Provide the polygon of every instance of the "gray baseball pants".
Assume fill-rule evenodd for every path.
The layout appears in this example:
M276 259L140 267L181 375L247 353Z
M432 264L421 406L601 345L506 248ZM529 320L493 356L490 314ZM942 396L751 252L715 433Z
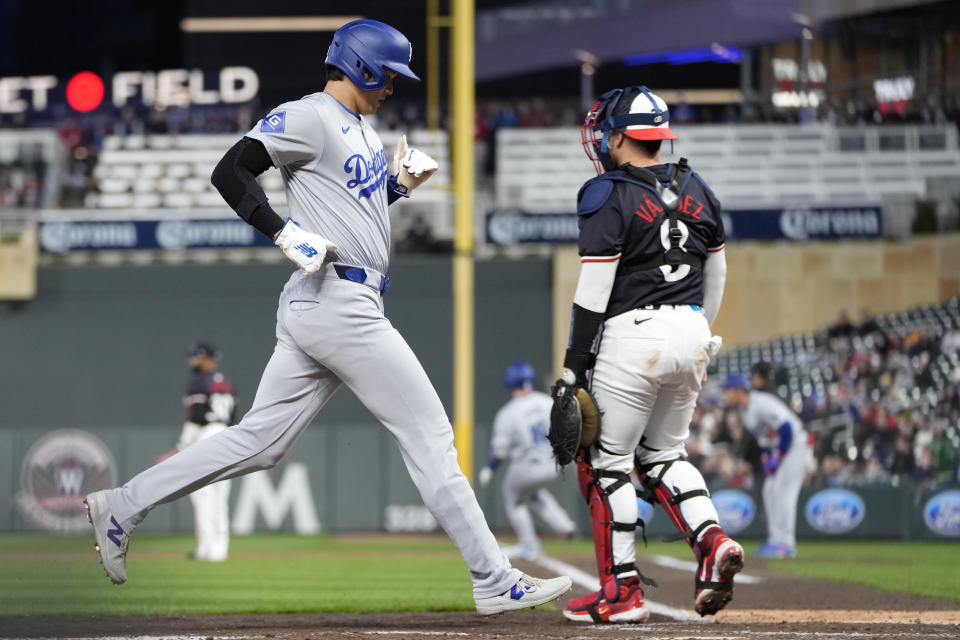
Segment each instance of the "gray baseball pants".
M283 289L277 315L277 344L262 376L252 408L237 425L199 442L136 476L122 486L106 494L113 514L129 533L157 504L172 501L210 483L272 467L283 459L303 431L341 384L346 384L395 437L409 473L427 507L458 548L471 572L475 598L496 596L510 589L521 575L504 556L488 526L473 491L458 464L451 425L442 404L419 361L400 334L385 317L380 293L367 286L338 278L329 265L313 276L295 273Z

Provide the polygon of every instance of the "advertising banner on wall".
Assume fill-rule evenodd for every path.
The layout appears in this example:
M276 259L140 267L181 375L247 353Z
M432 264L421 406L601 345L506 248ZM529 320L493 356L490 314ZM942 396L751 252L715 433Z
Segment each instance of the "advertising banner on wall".
M738 240L785 240L796 241L819 240L874 240L882 238L882 206L874 203L859 204L819 205L729 209L722 213L727 238ZM487 243L502 246L521 244L563 244L576 243L578 234L577 215L570 213L532 213L519 210L494 210L487 213L485 219L485 237Z
M180 250L196 248L243 248L272 246L271 240L240 219L187 219L178 218L163 220L157 219L113 220L40 221L38 232L40 250L46 253L67 253L75 251L160 250Z

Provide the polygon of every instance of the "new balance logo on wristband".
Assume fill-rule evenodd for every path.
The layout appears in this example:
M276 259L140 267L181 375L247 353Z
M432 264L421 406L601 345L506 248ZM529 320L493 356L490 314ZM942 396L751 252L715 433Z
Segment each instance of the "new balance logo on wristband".
M310 245L306 243L302 243L294 247L308 258L316 256L318 252L315 248Z

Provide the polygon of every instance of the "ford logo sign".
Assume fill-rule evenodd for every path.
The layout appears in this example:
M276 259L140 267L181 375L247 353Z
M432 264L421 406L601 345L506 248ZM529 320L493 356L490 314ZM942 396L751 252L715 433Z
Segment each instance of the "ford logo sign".
M751 496L741 490L720 490L712 495L712 501L718 513L720 525L727 533L735 534L747 528L752 522L756 514L756 505Z
M828 489L817 492L807 501L805 509L805 516L809 524L818 531L825 533L836 534L845 533L853 530L863 521L866 511L863 499L857 494L851 491L843 489Z
M654 506L648 502L640 498L637 498L638 512L638 518L644 521L645 526L649 526L654 516Z
M960 490L949 490L937 494L928 500L923 509L924 522L931 531L940 535L950 537L960 537Z

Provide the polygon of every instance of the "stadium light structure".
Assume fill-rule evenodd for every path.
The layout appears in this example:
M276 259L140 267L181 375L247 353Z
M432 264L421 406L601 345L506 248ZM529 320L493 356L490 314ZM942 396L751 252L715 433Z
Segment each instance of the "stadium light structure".
M247 17L198 17L184 18L180 23L181 32L189 33L228 33L251 32L316 32L335 31L348 22L362 18L362 15L348 16L269 16Z
M587 112L593 104L595 100L594 83L594 77L600 66L601 60L596 56L588 51L580 49L575 49L573 53L575 58L581 63L581 76L580 91L581 97L580 104L582 112Z
M738 47L722 45L714 42L709 48L697 48L636 54L623 57L623 63L628 66L637 66L664 63L674 65L681 65L708 62L719 63L741 63L743 56L742 52Z

